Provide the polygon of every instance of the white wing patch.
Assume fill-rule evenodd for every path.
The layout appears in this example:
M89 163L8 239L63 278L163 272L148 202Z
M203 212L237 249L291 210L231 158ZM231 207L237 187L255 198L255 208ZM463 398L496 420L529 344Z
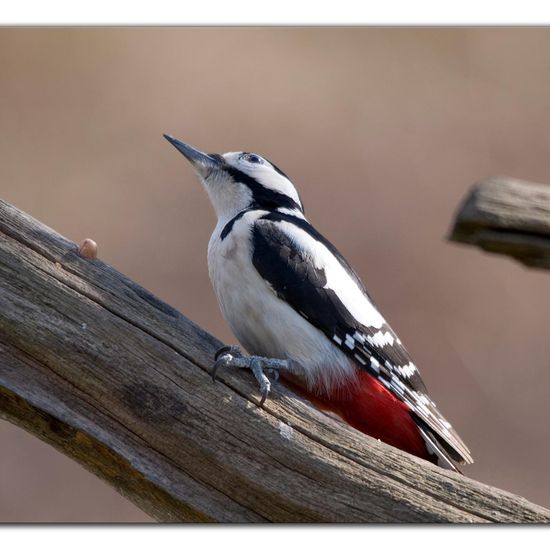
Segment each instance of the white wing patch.
M326 283L324 288L332 290L356 321L366 327L381 328L385 323L384 319L354 280L330 250L322 243L314 239L294 224L284 221L279 221L278 225L285 234L292 238L298 247L307 252L315 268L324 270L326 278Z

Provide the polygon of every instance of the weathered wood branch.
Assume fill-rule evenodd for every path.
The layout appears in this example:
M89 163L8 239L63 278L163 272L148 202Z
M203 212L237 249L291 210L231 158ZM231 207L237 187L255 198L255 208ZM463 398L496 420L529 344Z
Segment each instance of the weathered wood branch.
M161 521L284 522L549 522L550 512L522 498L438 468L367 437L315 409L283 386L277 386L271 399L260 409L256 385L247 373L221 372L221 380L214 385L209 376L213 353L221 344L172 308L103 262L80 257L77 246L8 204L0 201L0 414L68 455L108 482L153 517Z
M474 185L458 211L449 239L453 241L477 246L486 251L508 255L529 267L550 269L550 185L528 182L505 177L497 177L484 180Z

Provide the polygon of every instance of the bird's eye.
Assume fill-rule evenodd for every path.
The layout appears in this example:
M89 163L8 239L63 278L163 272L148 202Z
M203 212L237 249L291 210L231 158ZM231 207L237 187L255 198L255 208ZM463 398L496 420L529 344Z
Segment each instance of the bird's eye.
M241 160L244 160L251 163L260 164L263 162L262 158L255 154L251 153L243 153L240 157Z

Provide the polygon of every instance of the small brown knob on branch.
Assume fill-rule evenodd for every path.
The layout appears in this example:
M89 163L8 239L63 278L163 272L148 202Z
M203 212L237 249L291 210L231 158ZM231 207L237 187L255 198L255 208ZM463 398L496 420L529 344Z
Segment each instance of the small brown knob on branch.
M97 259L97 253L98 247L96 242L89 238L86 238L81 244L79 248L79 254L83 257L89 259Z

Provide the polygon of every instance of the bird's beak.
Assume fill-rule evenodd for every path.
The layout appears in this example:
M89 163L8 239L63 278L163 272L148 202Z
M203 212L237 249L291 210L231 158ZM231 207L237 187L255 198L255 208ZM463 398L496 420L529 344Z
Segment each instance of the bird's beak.
M164 137L182 153L190 162L199 175L205 179L211 174L213 170L221 166L221 161L219 157L210 155L202 152L192 147L169 135L164 134Z

